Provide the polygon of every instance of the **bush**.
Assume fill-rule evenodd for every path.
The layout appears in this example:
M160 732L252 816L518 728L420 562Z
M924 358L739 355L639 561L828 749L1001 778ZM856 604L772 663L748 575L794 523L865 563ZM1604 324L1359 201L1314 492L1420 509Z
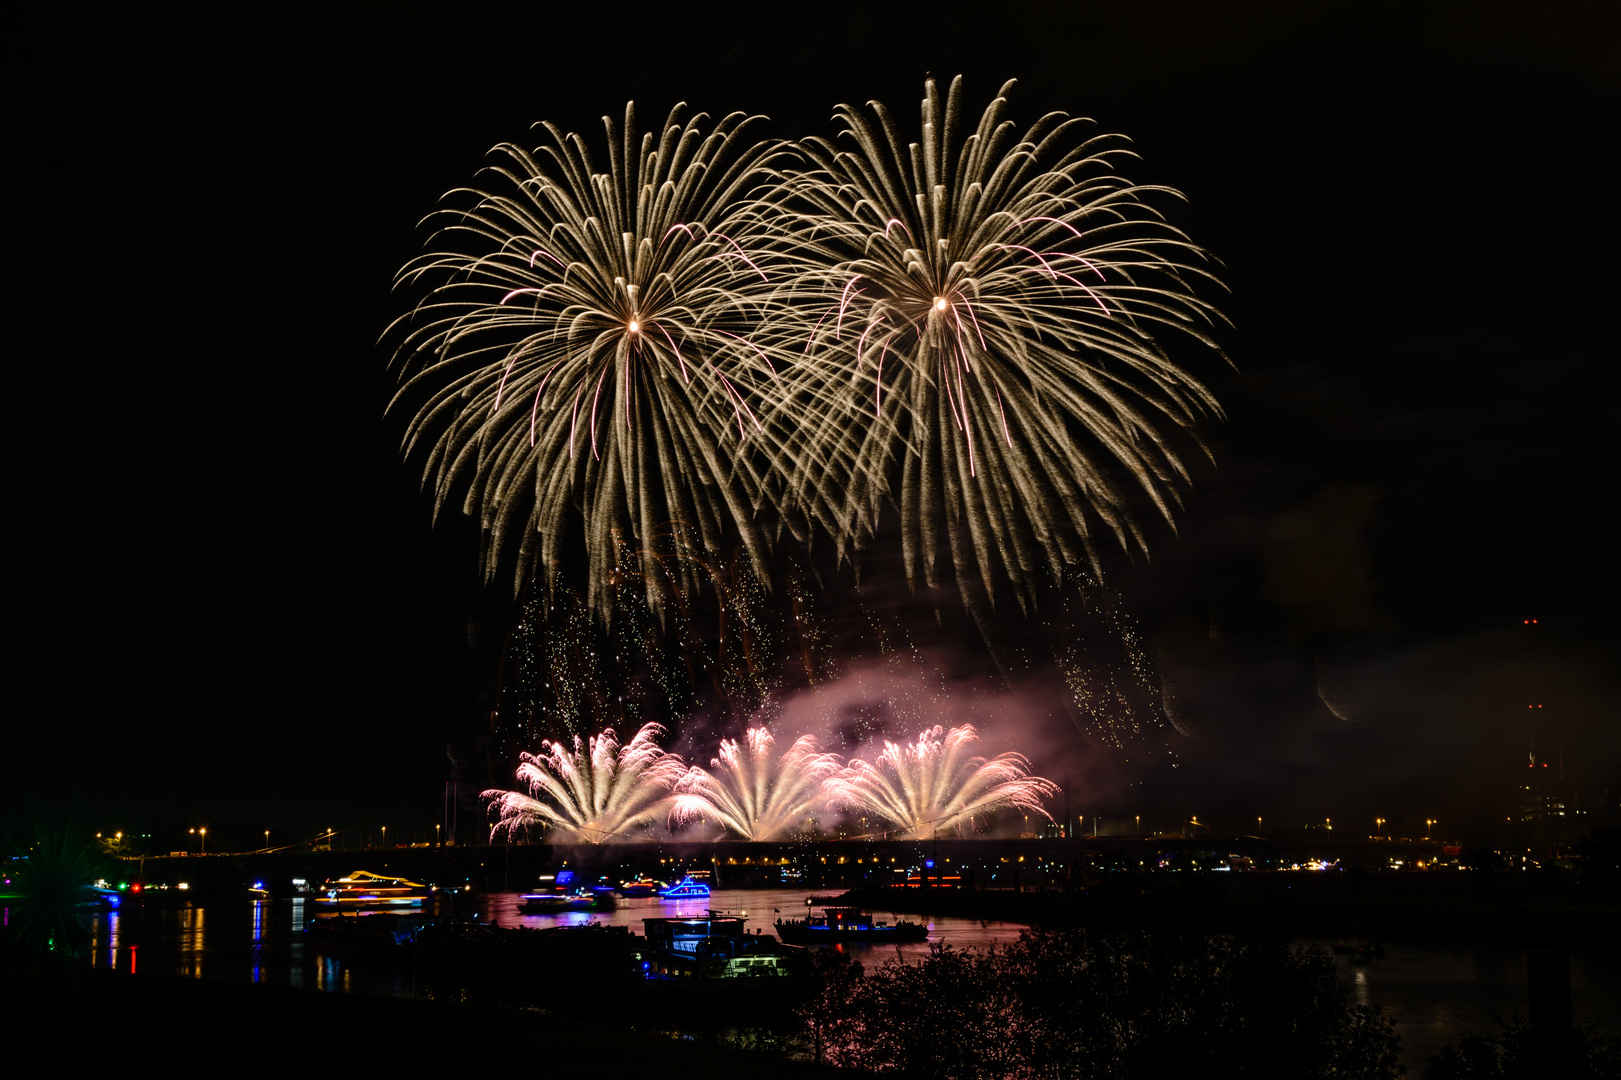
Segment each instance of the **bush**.
M891 960L871 972L833 952L818 957L822 991L801 1013L818 1059L842 1066L956 1080L983 1077L1119 1078L1214 1077L1384 1078L1400 1076L1397 1036L1378 1010L1352 1005L1327 952L1229 938L1144 933L1105 935L1078 930L1029 930L1007 949L967 952L936 944L920 964Z
M1516 1017L1510 1022L1498 1022L1498 1030L1491 1034L1466 1036L1457 1044L1444 1047L1425 1067L1424 1080L1539 1080L1544 1076L1557 1075L1569 1080L1616 1080L1621 1077L1621 1048L1615 1041L1598 1037L1593 1027L1573 1027L1555 1035L1563 1044L1554 1049L1540 1044L1538 1035L1523 1018ZM1550 1072L1544 1065L1550 1049L1563 1053L1564 1068L1563 1072Z

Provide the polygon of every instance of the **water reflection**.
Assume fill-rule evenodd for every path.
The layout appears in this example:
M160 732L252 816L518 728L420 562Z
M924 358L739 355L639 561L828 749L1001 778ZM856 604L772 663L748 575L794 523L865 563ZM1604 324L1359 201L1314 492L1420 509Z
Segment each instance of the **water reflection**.
M1383 957L1336 957L1341 976L1350 983L1357 1004L1380 1005L1402 1037L1401 1059L1411 1075L1417 1075L1440 1048L1465 1034L1490 1030L1495 1019L1507 1020L1526 1011L1526 950L1499 946L1414 943L1386 944ZM1595 951L1571 953L1572 1000L1576 1017L1602 1020L1621 1015L1621 958Z
M131 905L122 911L86 912L85 925L91 936L88 964L113 970L261 983L331 992L412 997L420 990L411 959L349 954L306 938L303 930L312 913L302 897L201 906L195 903ZM1383 1006L1403 1038L1402 1059L1414 1076L1443 1044L1468 1033L1488 1030L1494 1017L1507 1018L1525 1007L1525 951L1502 947L1387 943L1384 957L1337 957L1341 973L1358 1004ZM652 898L621 899L612 912L530 915L519 912L519 892L433 897L427 912L449 918L458 914L507 927L548 927L595 923L627 926L640 935L645 917L701 915L710 908L744 916L747 932L774 933L776 919L803 918L806 912L805 893L798 889L718 890L709 898L673 902ZM1572 953L1572 991L1576 1014L1597 1019L1621 1015L1621 957L1592 951ZM931 941L966 949L1011 944L1023 928L1019 924L874 912L881 918L927 922ZM851 945L846 950L871 966L897 955L914 960L928 951L929 944Z
M521 901L519 893L489 893L475 897L479 920L507 927L543 927L597 924L627 926L639 935L645 918L701 916L711 910L744 916L746 933L775 934L775 920L804 918L807 908L803 889L715 890L711 897L669 901L657 897L621 899L614 910L600 913L575 912L541 915L525 914L518 910ZM1011 944L1025 927L1021 924L954 918L898 914L875 910L875 917L893 922L903 920L925 923L929 928L929 942L879 945L854 944L850 951L870 964L899 953L905 957L920 957L928 952L930 942L941 942L960 948Z

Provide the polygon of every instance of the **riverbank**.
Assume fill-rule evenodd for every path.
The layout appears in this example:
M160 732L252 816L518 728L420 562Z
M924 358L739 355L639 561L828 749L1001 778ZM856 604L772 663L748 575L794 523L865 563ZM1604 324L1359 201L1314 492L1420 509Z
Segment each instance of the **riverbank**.
M1449 882L1393 880L1395 876L1304 872L1292 874L1174 875L1119 875L1069 892L910 888L860 889L844 894L840 901L877 910L1042 925L1083 925L1100 929L1174 929L1195 933L1232 933L1286 938L1357 939L1488 944L1535 948L1582 949L1608 939L1621 919L1621 894L1591 892L1573 888L1540 890L1528 882L1463 880Z
M512 1075L635 1071L626 1075L710 1075L784 1078L829 1076L828 1068L765 1053L657 1034L655 1017L621 1018L618 1025L488 1005L337 994L159 976L78 970L59 973L48 990L5 984L3 993L9 1048L38 1047L62 1071L111 1065L222 1069L285 1067L303 1071L363 1063L366 1072L394 1070L418 1076L424 1068L500 1069ZM615 1005L601 1002L605 1014Z

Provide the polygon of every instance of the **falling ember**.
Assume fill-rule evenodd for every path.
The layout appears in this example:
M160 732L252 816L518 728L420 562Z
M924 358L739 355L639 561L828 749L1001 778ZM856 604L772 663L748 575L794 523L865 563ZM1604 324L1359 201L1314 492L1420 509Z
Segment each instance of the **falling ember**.
M634 831L658 819L666 811L669 792L686 771L683 761L659 748L654 740L664 732L658 724L647 724L627 743L621 745L611 727L586 741L574 737L572 750L561 741L544 741L541 755L523 754L516 778L527 783L530 792L487 790L481 794L500 813L491 835L537 826L547 829L553 838L565 842L595 844L639 839Z
M1042 802L1061 793L1053 782L1030 774L1028 760L1016 753L1004 753L990 760L970 754L979 738L971 724L953 728L948 732L938 725L921 732L914 744L888 742L874 765L858 759L827 781L828 798L833 804L890 821L905 839L929 838L944 832L960 834L1002 811L1014 809L1037 813L1052 820Z
M676 824L703 818L714 821L747 841L782 840L817 814L823 804L824 784L840 770L836 755L819 752L815 736L803 735L779 758L775 753L775 739L766 727L748 728L743 741L723 740L710 772L694 766L676 786L671 818Z

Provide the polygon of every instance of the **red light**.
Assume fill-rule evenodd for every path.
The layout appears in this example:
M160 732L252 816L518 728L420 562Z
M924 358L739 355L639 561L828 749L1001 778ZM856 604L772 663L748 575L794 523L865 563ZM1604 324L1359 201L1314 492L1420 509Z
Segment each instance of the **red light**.
M138 894L142 891L143 887L142 882L135 882L130 887L130 892Z

